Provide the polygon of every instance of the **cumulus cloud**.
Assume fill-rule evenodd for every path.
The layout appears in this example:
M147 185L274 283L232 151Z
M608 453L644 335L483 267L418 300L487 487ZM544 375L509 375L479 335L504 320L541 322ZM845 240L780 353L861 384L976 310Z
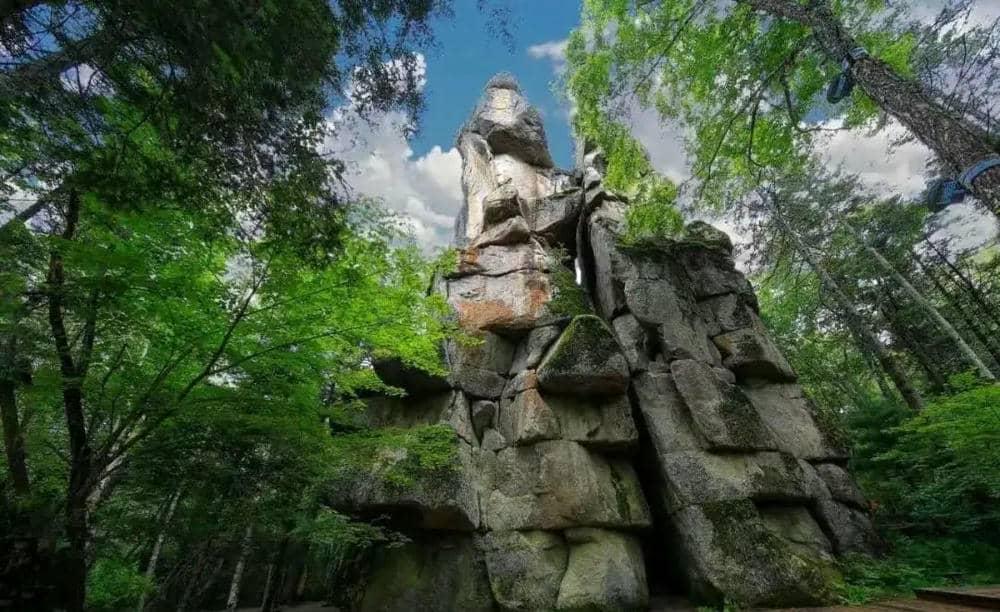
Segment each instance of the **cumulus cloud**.
M875 134L854 130L843 130L835 132L829 137L817 143L817 153L831 165L841 167L847 172L858 175L863 184L875 192L894 193L910 198L917 196L926 186L925 170L932 155L931 151L919 141L913 140L898 145L894 144L909 134L904 127L893 121L889 126ZM839 118L826 122L825 128L840 128L843 122Z
M387 208L401 215L407 222L417 242L428 251L451 242L454 221L461 203L461 160L457 149L435 146L423 156L416 156L407 141L406 135L413 123L412 118L399 110L364 119L358 115L357 92L363 93L363 88L353 84L349 87L348 104L333 111L328 120L330 135L324 143L324 149L347 165L345 178L354 194L381 200ZM412 79L399 78L399 87L424 87L426 64L423 56L418 54L414 59ZM391 65L390 71L399 71L403 66Z
M563 73L566 68L566 54L568 43L568 38L559 40L549 41L529 46L527 50L528 55L535 59L545 59L551 62L554 71L558 74Z
M457 149L435 146L423 156L415 156L404 135L404 129L410 122L410 118L400 112L392 112L370 121L348 121L341 117L333 136L325 143L325 148L348 165L346 179L356 194L380 199L390 209L402 215L408 222L417 241L428 250L445 245L451 240L453 224L461 202L461 160Z

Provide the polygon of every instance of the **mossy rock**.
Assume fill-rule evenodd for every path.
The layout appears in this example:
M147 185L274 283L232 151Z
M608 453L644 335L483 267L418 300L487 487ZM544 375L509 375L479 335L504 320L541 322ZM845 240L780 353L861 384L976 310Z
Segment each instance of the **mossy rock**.
M730 602L747 607L788 607L822 605L833 600L832 588L838 577L835 567L817 551L815 555L792 547L764 524L754 503L746 498L688 507L672 515L678 533L694 603L714 605Z
M628 365L619 344L605 322L595 315L581 315L573 319L543 360L537 371L538 384L541 388L552 393L569 394L617 394L626 392L629 379Z

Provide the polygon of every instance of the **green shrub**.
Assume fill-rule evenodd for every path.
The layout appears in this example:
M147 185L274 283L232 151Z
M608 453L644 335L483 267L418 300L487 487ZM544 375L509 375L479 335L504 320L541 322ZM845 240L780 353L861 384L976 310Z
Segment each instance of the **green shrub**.
M890 431L888 436L897 436L891 447L872 458L871 464L865 469L867 482L872 484L885 516L897 527L911 532L954 537L974 537L1000 544L1000 387L988 384L931 401L923 411Z
M916 588L1000 583L1000 548L985 542L958 538L914 538L897 535L889 539L891 553L881 560L859 555L845 557L840 564L843 581L837 585L836 592L844 603L855 605L881 599L911 596Z
M134 564L117 558L96 559L88 575L87 609L94 611L116 611L126 609L134 609L142 596L151 594L154 588L151 581L138 571Z

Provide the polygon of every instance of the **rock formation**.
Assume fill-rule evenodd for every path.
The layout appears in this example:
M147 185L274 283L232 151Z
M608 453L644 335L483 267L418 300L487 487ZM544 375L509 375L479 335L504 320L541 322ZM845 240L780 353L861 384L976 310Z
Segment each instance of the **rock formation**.
M874 551L877 544L864 499L845 469L846 454L825 436L791 369L762 326L752 286L734 266L731 243L726 235L703 223L690 224L682 238L639 248L622 243L627 203L604 189L600 152L581 150L574 174L554 169L539 116L509 77L495 77L459 137L465 204L456 224L457 262L437 278L433 289L445 295L461 328L474 340L452 340L442 350L451 374L439 379L388 362L375 364L382 379L407 390L407 397L370 399L366 417L371 426L445 423L455 430L459 468L400 488L372 473L331 495L333 504L351 512L384 513L397 519L412 541L376 552L359 610L645 610L651 588L688 594L696 602L734 601L749 605L804 605L825 601L837 554ZM403 461L405 453L381 461Z

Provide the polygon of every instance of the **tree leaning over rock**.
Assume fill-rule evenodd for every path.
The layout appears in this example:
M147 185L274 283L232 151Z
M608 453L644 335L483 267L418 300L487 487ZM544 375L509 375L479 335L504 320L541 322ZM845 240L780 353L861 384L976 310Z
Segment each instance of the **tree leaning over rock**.
M681 120L693 133L689 143L700 200L719 207L754 188L774 170L800 171L817 135L835 129L817 119L839 115L846 129L884 125L885 115L895 118L935 153L951 179L980 162L998 157L995 140L970 109L948 104L935 86L922 84L912 61L921 44L939 34L922 32L900 12L858 0L834 4L828 0L743 0L722 6L702 0L670 2L616 2L597 0L586 3L583 27L570 38L567 88L581 110L577 123L592 137L609 127L600 114L627 114L636 98L641 106L654 107L664 119ZM971 186L974 195L1000 217L1000 166L981 173ZM833 108L822 100L829 83L845 70L857 84L852 95ZM620 155L609 150L609 176L617 165L629 163L625 147ZM949 13L940 23L951 23L955 14ZM922 63L942 62L924 57Z

